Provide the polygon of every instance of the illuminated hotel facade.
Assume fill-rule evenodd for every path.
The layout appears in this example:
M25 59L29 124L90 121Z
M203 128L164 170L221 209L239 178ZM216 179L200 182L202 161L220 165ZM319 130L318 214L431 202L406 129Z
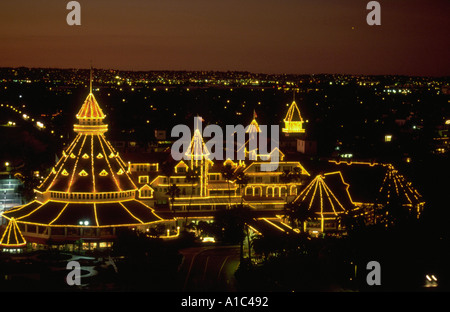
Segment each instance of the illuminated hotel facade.
M172 163L173 171L164 173L160 163L130 162L130 171L139 189L140 200L157 209L174 211L179 219L189 218L195 220L212 218L215 210L224 209L243 203L253 209L255 215L265 220L287 223L285 209L288 204L305 204L316 217L305 223L305 230L320 232L346 230L341 218L344 213L351 211L363 218L369 223L382 222L374 216L380 208L396 198L403 207L419 216L425 204L420 194L392 164L384 164L365 161L355 161L347 160L343 162L331 160L325 162L318 168L305 168L299 153L287 156L277 147L265 154L260 154L258 149L250 149L248 143L252 135L256 135L260 131L255 112L253 118L246 130L246 144L239 147L245 149L246 160L236 160L228 159L224 161L209 159L209 153L199 131L194 132L188 152L188 159ZM290 135L287 140L303 140L306 133L297 103L293 101L286 115L284 132ZM260 166L273 162L271 155L275 151L278 155L275 171L262 171ZM178 195L173 197L173 203L168 195L169 187L175 185L179 190ZM196 179L188 178L194 170L197 174ZM245 182L241 181L245 175Z
M8 222L0 243L2 249L11 249L28 246L34 249L41 246L56 245L71 249L79 248L79 244L86 249L109 247L120 229L129 228L145 231L155 223L163 221L153 209L136 198L137 187L131 177L127 165L105 137L108 127L103 121L106 116L101 109L91 90L76 117L79 122L73 126L76 136L70 145L63 151L59 160L39 187L35 190L36 198L27 204L4 211L2 215Z
M199 130L195 130L183 160L175 161L167 154L164 160L153 161L149 159L136 161L130 157L126 163L105 136L108 128L103 122L105 116L91 90L76 117L79 122L73 126L76 136L36 192L36 198L29 203L6 211L2 215L6 220L0 244L4 249L54 244L71 248L81 243L88 249L110 247L119 229L126 228L147 231L158 223L165 223L171 227L183 220L197 221L204 219L212 219L216 210L227 209L239 204L248 205L255 213L255 217L281 229L277 224L287 225L285 209L288 205L304 205L315 217L304 224L304 230L322 232L345 229L340 217L348 211L355 211L370 222L378 222L372 215L378 206L387 204L395 197L403 206L420 214L424 204L420 195L392 165L363 162L327 162L323 168L306 169L298 154L288 158L277 146L268 153L262 153L257 149L252 149L248 143L252 136L256 136L261 131L255 115L246 130L246 143L236 148L245 150L245 160L226 159L221 161L212 159ZM297 103L293 101L286 115L284 132L291 134L306 134ZM375 172L371 196L358 196L366 191L364 180L351 182L359 174L349 173L350 168L363 173L362 178L367 179ZM261 171L261 166L269 163L277 165L273 171Z

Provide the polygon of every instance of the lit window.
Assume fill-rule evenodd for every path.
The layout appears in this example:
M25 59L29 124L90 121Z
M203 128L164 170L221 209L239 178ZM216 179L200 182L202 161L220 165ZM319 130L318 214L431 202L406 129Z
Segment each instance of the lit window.
M82 176L87 176L88 175L86 171L85 170L81 170L83 171L80 171L79 175Z

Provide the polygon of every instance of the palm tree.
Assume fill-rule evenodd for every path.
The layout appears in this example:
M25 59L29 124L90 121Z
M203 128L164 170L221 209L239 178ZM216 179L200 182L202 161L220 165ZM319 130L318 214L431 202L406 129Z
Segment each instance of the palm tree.
M239 171L235 176L235 183L238 184L240 193L241 193L241 206L243 203L243 196L242 189L248 184L249 180L248 176L243 171Z
M225 242L232 243L240 243L240 257L241 261L244 258L243 253L243 243L247 232L248 234L248 224L253 218L251 210L247 205L239 204L228 210L220 210L216 211L214 218L214 223L218 229L222 229L222 238Z
M287 205L288 201L289 189L288 184L292 182L297 182L302 180L301 169L298 167L294 167L293 170L285 169L283 171L281 175L280 176L280 182L284 183L286 186L286 197L285 201Z
M286 186L286 195L285 204L289 203L288 202L288 185L293 179L293 175L291 171L287 169L284 169L282 173L279 178L280 178L280 182L284 183Z
M229 204L229 208L231 208L231 198L230 181L233 179L234 175L234 170L230 164L228 164L224 166L221 171L222 175L222 176L227 182L228 186Z
M180 190L180 188L174 183L168 187L168 190L166 194L167 195L169 196L169 200L171 205L171 209L174 215L174 219L175 217L175 213L174 206L175 198L179 196Z
M200 177L199 167L197 166L192 167L194 168L188 168L186 175L186 182L191 183L191 191L189 203L186 216L185 225L187 225L187 220L191 204L193 192L193 187L196 182L198 182L198 181Z

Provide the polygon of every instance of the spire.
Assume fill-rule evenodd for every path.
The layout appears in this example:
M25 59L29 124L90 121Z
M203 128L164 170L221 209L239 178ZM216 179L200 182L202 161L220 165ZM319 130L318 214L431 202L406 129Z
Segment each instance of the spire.
M289 108L285 118L284 117L285 128L282 129L283 132L288 133L304 133L306 129L303 129L303 122L304 122L299 109L296 102L295 101L295 96L294 94L294 99L292 103Z
M92 94L92 83L93 79L92 72L93 71L92 67L92 63L91 62L90 75L90 92L88 93Z
M208 159L210 153L204 142L203 138L199 129L197 127L194 131L194 134L192 138L188 148L185 154L187 156L192 160L195 161L201 160Z
M96 134L103 133L107 131L107 125L103 123L103 119L107 116L103 112L94 96L92 92L93 74L93 70L91 65L90 74L90 91L76 116L79 122L74 127L75 132L87 134Z
M253 118L250 124L251 125L248 125L246 129L246 133L248 133L252 134L261 132L258 122L256 121L257 115L255 109L253 112Z
M95 98L93 94L94 93L90 93L85 100L81 108L76 116L78 120L83 119L88 119L103 120L106 116L103 112Z

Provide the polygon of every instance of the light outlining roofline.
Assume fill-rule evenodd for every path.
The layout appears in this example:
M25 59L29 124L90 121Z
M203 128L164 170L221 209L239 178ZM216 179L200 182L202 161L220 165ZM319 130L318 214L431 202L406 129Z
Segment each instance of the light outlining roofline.
M133 214L120 202L119 203L130 215L131 216L142 224L144 223L143 221L138 218ZM97 223L98 225L98 220Z
M94 138L92 134L90 135L91 143L91 171L93 187L92 192L95 193L96 193L95 176L94 164L94 160L93 153L94 153L93 142Z
M15 247L22 247L26 245L26 241L17 225L15 218L11 218L0 240L0 246L12 248ZM14 238L15 242L19 242L18 234L23 243L15 243L11 244L10 241L11 235L11 231L13 231ZM4 241L6 237L6 242L4 242Z
M79 158L80 158L81 152L85 143L86 139L86 136L84 136L83 139L83 141L76 157L75 164L73 168L73 170L70 181L69 182L68 188L67 188L66 192L70 192L70 191L73 181L76 171Z
M285 128L282 129L282 132L287 133L305 133L305 129L303 129L303 124L304 122L299 109L295 101L295 99L291 104L285 117L283 120L285 124ZM299 120L293 120L295 116L294 115L296 112Z
M126 173L128 179L134 188L134 189L131 190L138 190L138 188L134 182L128 175L129 171L126 164L125 163L119 155L119 154L113 147L108 140L106 140L103 134L98 136L103 140L103 142L111 151L111 153L117 152L116 153L114 157L115 159L116 157L117 162L124 173ZM105 154L105 157L111 158L110 157ZM103 146L102 144L102 148L104 152ZM109 164L109 159L108 162Z
M339 171L335 172L332 172L321 175L321 174L317 175L303 190L297 197L298 200L303 201L307 198L314 185L314 190L311 197L308 208L309 210L312 207L315 199L316 198L317 188L319 188L320 212L315 212L321 215L322 218L324 214L332 214L336 215L340 214L336 210L333 203L333 199L339 206L344 211L346 210L340 201L329 187L324 180L325 175L329 175L338 173L341 177L342 181L346 187L346 192L349 197L351 204L355 205L352 199L348 190L349 184L345 183L341 173ZM324 208L323 195L322 190L324 191L332 208L333 212L324 212Z
M58 214L49 224L50 225L56 221L61 215L65 210L69 204L70 203L66 203L66 205L61 210Z
M148 225L153 224L158 222L167 221L167 219L163 219L156 214L155 215L155 210L142 202L138 202L151 211L158 220L146 222L140 220L136 217L125 207L125 209L132 217L141 222L140 224L134 223L121 224L95 225L86 225L66 224L60 225L50 224L35 222L25 221L19 220L19 218L9 217L7 215L1 214L4 218L8 220L15 219L16 222L21 224L34 225L46 227L65 228L63 227L78 228L100 228L123 227L127 227ZM119 203L123 206L123 202L134 201L134 198L129 200L121 201L121 202L111 201L111 203ZM38 206L38 207L28 214L20 217L21 219L31 214L42 206ZM66 209L68 203L61 201L51 201L54 202L66 203L62 210ZM54 223L60 216L62 213L61 211L58 215L51 223ZM95 224L99 224L97 219ZM85 202L77 202L80 203L85 204ZM104 205L104 202L100 203Z
M95 98L95 97L92 92L90 92L82 105L82 106L78 113L76 114L76 118L80 120L103 120L106 116L103 112Z
M306 174L304 175L310 176L309 172L303 167L300 162L290 161L283 162L282 160L282 162L278 162L279 165L296 164L301 170L301 174ZM263 171L259 172L248 172L252 174L271 175L280 175L284 172L280 171ZM246 172L254 165L262 164L266 164L266 162L260 161L254 161L242 171Z
M112 169L111 165L108 159L108 156L106 155L104 147L101 139L99 138L102 137L103 139L103 136L97 135L98 138L100 142L101 147L103 152L104 158L105 159L108 166L118 189L118 191L122 191L120 184L117 180L114 171Z
M353 200L349 191L350 185L349 183L345 182L345 180L343 176L341 171L336 171L332 172L324 173L324 176L334 174L339 174L343 184L344 184L346 188L346 192L350 200L353 205L357 205L356 204Z
M54 184L56 178L59 174L63 168L65 163L69 157L69 156L73 151L73 150L77 144L81 137L81 136L82 135L78 134L71 144L67 150L67 154L64 150L63 153L63 155L58 163L62 161L60 160L63 160L63 163L61 164L52 181L46 189L47 192ZM47 178L50 177L50 174L49 174ZM56 167L59 165L55 166ZM41 184L42 185L45 183Z

